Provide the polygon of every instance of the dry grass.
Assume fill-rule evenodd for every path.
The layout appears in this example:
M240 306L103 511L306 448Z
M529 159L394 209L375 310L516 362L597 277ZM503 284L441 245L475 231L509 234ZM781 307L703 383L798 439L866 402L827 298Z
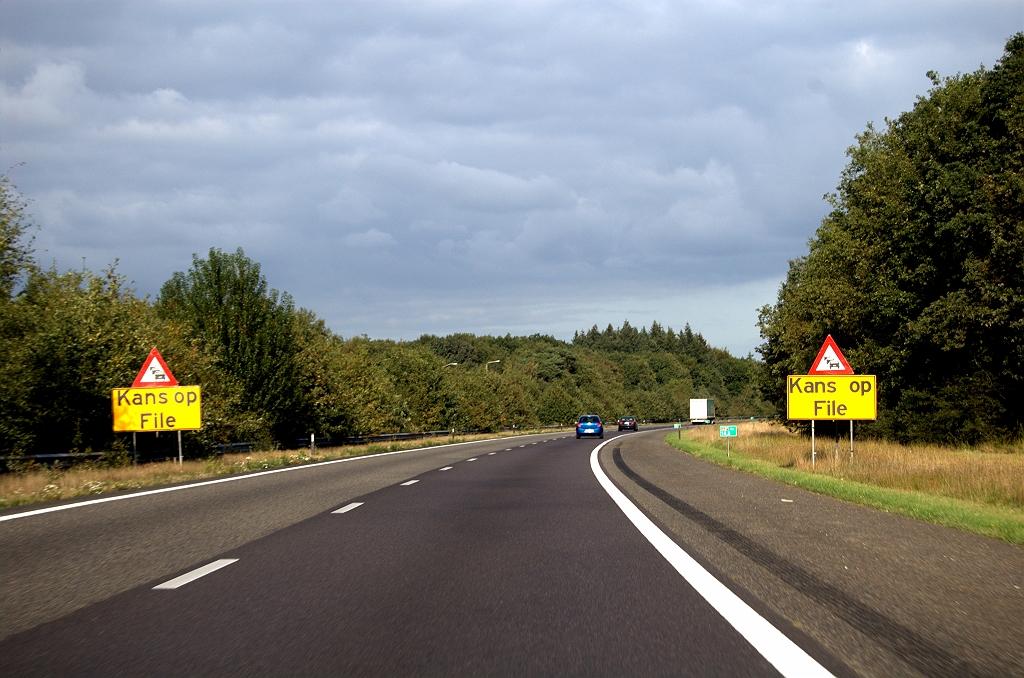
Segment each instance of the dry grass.
M273 451L227 454L220 457L203 460L185 461L180 468L176 461L153 463L136 466L101 466L90 462L67 469L36 468L27 472L0 474L0 508L53 500L71 498L234 474L386 452L508 436L513 434L480 434L442 438L432 438L410 441L341 447L321 448L315 457L311 457L308 450ZM517 431L515 435L527 435L537 431Z
M816 462L812 468L810 439L791 433L778 423L758 423L738 424L738 436L731 441L732 451L748 458L766 461L777 466L892 489L914 491L971 502L1020 510L1024 508L1024 449L1020 446L983 446L972 448L959 448L934 445L904 445L872 440L854 441L854 453L851 461L848 438L840 438L837 447L835 438L816 437ZM719 438L717 425L686 431L692 440L726 450L726 441Z

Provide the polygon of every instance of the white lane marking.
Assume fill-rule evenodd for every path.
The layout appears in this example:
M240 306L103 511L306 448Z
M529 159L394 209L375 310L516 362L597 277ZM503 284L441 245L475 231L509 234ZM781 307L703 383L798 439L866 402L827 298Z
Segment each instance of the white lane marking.
M408 486L416 483L420 481L418 479L414 479L406 482L401 483L402 486Z
M487 454L489 455L487 456L492 456L496 454L496 452L492 452Z
M163 583L152 588L155 590L163 590L176 589L197 579L220 569L237 561L239 559L221 559Z
M521 445L518 447L523 448L525 447L525 445Z
M476 461L478 459L476 458L471 458L466 460L468 462Z
M363 502L354 502L332 512L334 514L340 514L345 513L363 505Z
M503 451L511 451L512 448L507 448Z
M445 471L450 470L454 467L450 466L446 466L439 469L441 471Z
M263 471L193 483L138 492L122 495L95 499L49 507L0 516L0 522L98 504L201 487L211 485L245 480L272 474L312 469L334 464L354 462L381 457L420 451L441 449L447 447L477 444L485 442L494 442L494 438L481 440L452 443L424 448L416 448L340 459L272 470Z
M751 608L706 570L664 533L614 485L601 468L598 459L599 452L610 440L599 444L591 453L591 467L595 476L606 492L641 533L704 599L713 607L770 663L785 677L834 677L797 645Z
M784 499L784 498L780 501L787 503L793 503L794 501L795 500L788 499Z

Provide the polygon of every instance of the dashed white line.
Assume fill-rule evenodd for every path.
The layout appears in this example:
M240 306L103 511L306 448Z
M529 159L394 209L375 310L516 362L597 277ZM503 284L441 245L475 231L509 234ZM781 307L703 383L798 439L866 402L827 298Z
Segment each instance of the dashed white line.
M525 445L521 445L518 447L523 448L527 445L523 444Z
M416 483L420 481L418 479L414 479L400 484L403 486L408 486Z
M0 516L0 522L3 522L104 503L119 501L140 497L179 491L218 484L243 481L267 475L317 469L336 464L357 462L381 457L433 450L438 450L445 447L472 445L493 441L493 438L440 445L430 448L416 448L355 457L349 457L322 462L256 472L168 487L94 499L31 510Z
M476 458L471 458L466 460L466 461L470 462L475 461L478 459Z
M439 469L439 471L445 471L450 470L454 467L450 466L446 466Z
M340 514L345 513L363 505L363 502L353 502L343 507L332 512L332 513L336 514Z
M503 451L511 451L512 448L507 448Z
M156 590L161 590L176 589L197 579L238 561L238 559L221 559L163 583L153 587Z
M489 455L487 456L491 456L496 454L496 452L492 452L487 454Z

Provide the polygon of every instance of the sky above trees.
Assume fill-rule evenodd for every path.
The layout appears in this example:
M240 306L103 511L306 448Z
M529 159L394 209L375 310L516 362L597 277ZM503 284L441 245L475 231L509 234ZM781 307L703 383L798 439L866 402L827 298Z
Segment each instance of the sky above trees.
M677 2L192 2L45 2L6 0L0 4L0 162L33 205L38 260L65 268L101 268L114 261L141 293L155 294L173 272L189 269L193 253L240 248L261 264L271 286L287 291L341 334L410 339L424 333L552 334L565 339L595 323L691 325L713 344L743 355L757 346L756 307L773 302L790 260L801 255L828 208L821 195L835 189L855 134L907 110L929 89L928 69L947 75L993 65L1009 35L1024 28L1020 2Z

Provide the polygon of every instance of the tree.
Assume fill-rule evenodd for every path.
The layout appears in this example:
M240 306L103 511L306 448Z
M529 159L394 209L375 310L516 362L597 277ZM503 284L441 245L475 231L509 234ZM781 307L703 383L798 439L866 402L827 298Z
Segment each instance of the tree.
M808 254L792 262L776 304L761 309L759 323L764 343L759 350L766 364L761 386L765 396L782 408L785 373L804 373L827 333L833 335L857 372L880 375L880 418L874 432L895 438L969 442L1018 434L1022 421L1024 381L1024 33L1008 40L1005 53L993 69L942 79L930 72L933 88L882 132L870 125L848 152L850 159L835 195L827 196L833 207L810 242Z
M35 267L32 257L31 239L25 240L32 225L27 211L28 203L18 192L15 186L11 184L9 175L5 174L0 179L0 301L9 300L19 280Z
M241 383L247 396L247 409L266 417L268 426L277 440L290 442L296 435L308 435L311 414L309 404L302 391L294 306L290 296L269 288L258 263L247 258L241 248L230 254L212 247L205 260L193 254L193 266L187 273L177 272L163 285L156 306L161 317L178 322L190 337L196 339L221 369Z

